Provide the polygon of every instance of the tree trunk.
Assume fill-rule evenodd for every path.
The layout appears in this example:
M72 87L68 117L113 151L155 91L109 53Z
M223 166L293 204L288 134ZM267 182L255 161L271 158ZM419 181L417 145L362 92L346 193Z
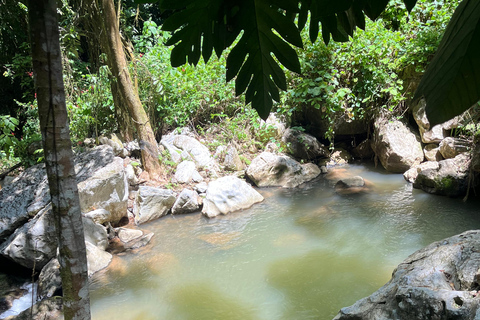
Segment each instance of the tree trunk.
M121 135L123 141L132 141L134 138L134 125L131 117L130 116L124 102L115 77L110 76L110 86L114 102L115 108L115 116L118 122L118 127L121 128Z
M52 202L52 208L56 223L56 230L58 239L60 268L62 281L64 311L65 319L90 319L90 309L86 251L80 207L69 130L62 71L62 67L56 6L56 0L28 0L28 6L29 10L30 36L32 44L32 56L39 115L42 134L47 174Z
M88 11L91 15L91 18L104 24L93 24L97 27L101 26L98 31L103 52L107 54L107 63L111 72L116 79L118 91L122 97L121 101L125 103L128 113L135 124L141 150L142 160L145 170L149 173L151 178L158 178L162 172L158 159L158 148L150 122L140 100L137 90L133 85L128 68L125 54L120 34L118 21L113 0L90 0ZM125 107L121 103L118 108Z

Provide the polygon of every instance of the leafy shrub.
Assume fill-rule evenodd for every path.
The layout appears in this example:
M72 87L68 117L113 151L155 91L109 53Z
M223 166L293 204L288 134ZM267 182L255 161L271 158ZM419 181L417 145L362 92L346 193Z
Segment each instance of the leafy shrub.
M381 18L375 22L367 21L365 31L358 29L351 41L344 43L330 43L327 47L321 40L313 44L308 41L308 29L302 33L306 49L298 51L302 67L303 75L288 73L290 87L277 109L288 116L297 111L312 107L320 110L330 127L324 136L332 141L335 135L333 125L337 117L343 117L349 120L368 118L382 107L401 116L405 110L404 101L411 96L416 87L416 83L434 54L450 16L460 1L456 0L434 1L420 0L409 16L401 0L395 0Z
M145 21L143 28L143 35L135 39L135 48L140 54L133 67L135 73L138 79L140 97L146 108L157 127L164 125L168 128L189 125L193 127L204 125L216 120L209 115L214 114L224 114L231 116L241 109L243 104L243 98L235 98L234 83L226 83L225 76L225 55L218 59L213 57L206 65L202 60L197 66L186 65L176 68L171 67L170 62L171 47L167 47L162 43L166 41L167 33L161 31L153 21Z

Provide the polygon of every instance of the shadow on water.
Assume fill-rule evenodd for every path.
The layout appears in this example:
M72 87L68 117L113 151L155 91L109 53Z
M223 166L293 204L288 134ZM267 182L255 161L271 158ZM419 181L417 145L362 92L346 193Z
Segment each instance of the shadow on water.
M241 303L238 298L230 297L228 293L222 291L217 289L212 285L205 283L195 283L175 288L169 293L168 302L172 309L168 319L197 320L212 320L216 319L221 320L225 319L232 320L255 320L259 319L255 314L252 307Z
M334 317L341 307L346 306L346 301L354 302L357 297L369 295L377 288L377 284L388 276L384 269L374 264L368 265L355 256L340 256L332 252L313 250L304 255L280 260L272 264L269 269L267 279L268 283L284 294L284 307L282 319L286 320L295 319L330 319Z

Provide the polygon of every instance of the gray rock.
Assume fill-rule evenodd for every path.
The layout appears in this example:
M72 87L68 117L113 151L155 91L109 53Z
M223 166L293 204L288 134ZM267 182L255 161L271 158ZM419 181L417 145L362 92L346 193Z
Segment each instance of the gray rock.
M0 242L4 240L29 219L37 214L50 203L50 198L48 184L44 165L37 165L26 170L14 180L14 183L6 186L0 190ZM77 174L77 183L82 184L86 184L86 180L93 176L96 176L96 172L106 169L115 159L111 146L100 146L91 151L80 154L75 157L75 170ZM101 208L101 203L112 203L115 197L120 199L121 191L121 184L118 184L112 192L116 192L118 196L108 194L109 201L103 201L96 203L96 208ZM118 170L117 175L121 176L124 172L123 167L115 166L116 170ZM106 181L104 186L112 184ZM125 215L126 213L126 199L125 201ZM84 208L89 205L84 203ZM83 211L91 211L89 208ZM104 194L105 190L101 192ZM122 161L119 157L118 160Z
M410 256L396 268L390 281L370 296L358 301L350 307L342 308L334 320L382 320L386 319L397 320L422 320L433 319L444 320L453 319L472 320L477 319L480 314L480 300L477 296L480 276L480 254L478 250L480 246L480 230L473 230L436 242L416 252Z
M193 161L193 158L188 154L189 153L178 148L173 145L171 140L162 138L161 145L165 147L168 152L170 156L170 159L177 164L178 164L185 160Z
M443 159L443 157L441 153L440 154L440 149L438 145L436 144L426 144L424 148L424 154L427 161L439 161Z
M17 320L64 320L63 311L63 302L61 297L56 296L40 301L33 306L33 311L29 308L25 310L18 315L8 320L16 319Z
M337 193L346 195L347 194L361 193L366 191L364 179L360 176L355 176L351 177L343 178L337 181L334 188Z
M266 126L269 128L268 132L272 132L273 130L274 134L270 136L268 137L270 138L274 138L280 140L280 139L283 135L287 129L287 125L283 116L279 116L279 115L274 113L270 113L267 119L264 121ZM263 123L263 120L260 121ZM270 139L265 139L268 140Z
M438 144L439 143L448 136L450 130L459 126L460 125L462 116L458 116L446 122L431 127L429 122L426 116L425 108L426 104L424 99L421 99L417 105L413 109L413 115L419 129L421 137L423 143L429 144L434 143Z
M408 170L403 174L405 180L409 182L414 183L419 173L423 171L431 169L434 170L438 170L439 168L439 163L436 161L427 161L415 166L414 166Z
M294 158L302 160L312 160L320 158L324 158L328 157L330 153L326 147L318 141L315 137L311 135L296 129L289 128L285 132L282 138L283 143L287 145L287 150Z
M167 214L173 205L176 199L174 192L172 190L162 189L146 186L140 186L135 199L134 208L135 221L137 225L159 218Z
M13 183L7 185L0 190L0 243L11 234L19 227L23 225L30 217L28 210L29 206L35 201L37 187L45 181L46 183L46 175L44 165L40 164L32 167L26 170L15 179ZM48 202L50 198L48 194Z
M5 242L0 245L0 254L5 257L27 268L40 271L56 254L57 244L57 238L55 230L55 222L53 218L53 214L50 206L40 211L36 217L15 231Z
M85 241L90 243L94 245L103 250L106 250L108 243L108 236L106 227L94 222L94 221L89 218L83 217L82 220L84 229L84 233Z
M238 154L237 150L234 145L231 144L227 147L224 159L223 164L226 170L233 171L239 171L244 169L244 165Z
M475 146L472 157L472 162L471 166L472 170L476 172L480 172L480 143L479 143Z
M255 203L263 201L263 196L262 196L246 182L234 176L225 176L209 183L202 211L205 216L211 218L221 214L225 215L229 213L251 207Z
M312 180L320 174L320 169L315 164L304 164L302 165L293 159L287 156L279 156L267 152L263 152L252 161L245 174L259 187L274 186L278 186L290 188L295 187L305 182Z
M58 293L62 286L62 282L60 272L60 265L57 259L53 258L44 266L39 275L38 284L38 294L41 299L52 297L54 294Z
M116 223L123 217L127 215L128 187L123 161L121 158L116 157L109 163L94 172L86 179L78 184L78 188L81 208L82 212L87 212L101 208L108 210L112 215L112 219L110 222Z
M133 186L135 185L138 185L139 182L134 169L132 165L130 164L128 164L125 169L125 172L127 180L128 184Z
M196 168L195 162L191 161L187 161L187 160L182 162L177 166L175 174L175 179L180 183L188 183L192 181L199 182L203 180L203 178L199 173Z
M154 235L154 233L148 233L141 236L126 243L124 243L124 249L127 250L132 250L140 248L145 246L149 243L151 239Z
M359 187L363 187L365 186L365 182L363 178L360 176L354 176L352 177L344 178L337 181L336 186L341 186L345 188L352 188Z
M219 145L216 149L213 157L217 160L218 163L220 163L224 161L227 148L227 146L223 145Z
M90 219L99 224L103 224L107 222L113 221L112 215L108 210L104 209L97 209L83 214L84 216L85 217Z
M462 153L469 151L469 142L463 139L456 138L450 137L448 137L441 141L439 146L440 152L445 159L448 159L453 158Z
M197 184L194 188L194 190L198 192L200 194L205 193L207 191L208 185L206 182L201 182Z
M135 229L132 229L120 227L115 229L116 232L119 238L122 242L127 243L131 241L139 238L143 235L143 231Z
M429 193L455 197L465 195L468 187L468 174L470 162L470 156L467 154L461 154L452 159L447 159L438 162L438 168L432 168L420 171L412 186L415 188L421 189Z
M202 201L197 192L187 189L183 189L178 197L175 202L172 209L172 214L180 214L191 213L199 210L202 203Z
M415 134L404 124L398 120L390 121L384 118L380 117L376 119L374 126L375 128L374 142L373 147L376 155L385 169L390 172L403 173L413 166L421 163L424 159L423 151L419 137Z
M99 137L99 142L103 145L107 145L111 147L112 147L113 151L116 156L123 157L123 158L127 156L129 152L125 149L124 149L122 141L119 139L117 135L113 133L109 138L102 136Z
M363 159L369 159L373 158L374 154L374 152L371 146L372 145L372 141L370 139L366 139L356 146L352 151L353 156L356 158Z
M88 276L91 277L95 273L107 267L112 259L112 255L91 243L86 241L87 264L88 268Z
M50 260L56 256L57 248L57 236L55 230L55 223L51 206L44 209L33 219L17 230L0 246L0 254L5 257L27 268L41 270ZM83 218L84 233L86 241L90 242L104 251L108 244L106 228L94 222L88 218Z
M168 148L167 146L173 146L181 150L186 152L196 164L200 169L218 170L217 166L207 147L194 138L189 136L183 135L170 134L162 137L161 143Z
M351 154L346 150L342 148L335 148L333 152L332 152L330 156L330 160L327 164L333 166L338 165L344 165L350 163L353 158Z

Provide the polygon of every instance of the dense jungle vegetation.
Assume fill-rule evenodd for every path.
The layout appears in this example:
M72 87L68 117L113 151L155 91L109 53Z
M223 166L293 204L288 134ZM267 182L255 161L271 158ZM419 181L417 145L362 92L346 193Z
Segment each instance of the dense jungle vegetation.
M333 125L338 118L344 118L348 121L359 119L370 119L375 112L384 109L399 117L407 117L408 103L426 67L433 56L448 22L460 0L420 0L409 15L402 1L394 0L376 22L368 20L365 31L358 30L351 41L340 43L331 41L327 46L323 41L310 42L307 28L302 33L304 49L298 49L303 74L287 71L288 90L281 95L281 102L274 105L274 111L296 126L295 114L307 108L317 108L330 125L324 133L324 141L334 141L335 133ZM219 139L236 140L240 142L265 144L268 140L268 128L249 105L245 106L243 96L236 97L233 82L225 82L225 55L213 58L206 65L202 60L196 67L186 64L180 67L172 67L170 63L171 47L164 45L170 36L160 28L168 13L160 13L153 4L136 5L132 0L121 1L120 27L133 80L158 140L162 134L176 127L191 126L201 135L211 126L221 127ZM39 128L27 31L27 9L23 2L0 0L0 62L2 69L0 80L0 166L7 167L19 162L27 166L42 160L41 139ZM77 148L81 148L84 139L121 131L116 116L111 86L113 78L106 64L106 57L88 41L88 34L77 12L69 1L63 0L59 9L66 95L72 141ZM474 135L480 128L471 125L458 131Z

